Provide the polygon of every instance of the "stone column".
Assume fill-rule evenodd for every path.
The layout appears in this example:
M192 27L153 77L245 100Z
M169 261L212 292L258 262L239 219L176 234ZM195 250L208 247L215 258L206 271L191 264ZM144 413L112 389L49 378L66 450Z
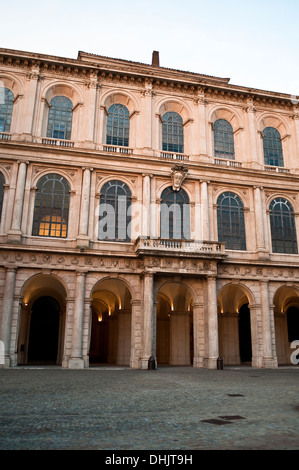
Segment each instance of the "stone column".
M269 290L268 281L260 281L261 303L262 325L262 333L263 355L263 366L272 368L278 365L277 364L273 356L272 343L272 335L273 313L273 309L271 310L269 300ZM272 319L270 318L272 314Z
M18 175L17 180L14 201L11 228L8 233L9 238L10 240L19 241L21 240L21 228L23 208L23 204L25 188L26 177L27 169L27 164L30 162L19 161Z
M204 345L205 347L204 340L204 311L202 303L193 303L193 336L194 350L193 367L204 367Z
M85 140L84 146L87 148L94 148L95 146L94 140L95 122L96 105L97 97L97 93L98 83L97 79L96 74L90 74L89 81L86 86L88 87L88 97L87 104L85 112L86 113L85 117L86 121Z
M262 200L262 196L261 191L262 193L263 188L259 187L254 187L255 212L256 230L256 247L260 257L262 258L269 257L269 254L266 249L265 232L264 220Z
M83 246L89 246L89 239L88 234L89 220L90 198L91 176L92 168L83 168L83 178L81 198L80 219L79 231L79 235L77 238L78 245Z
M74 369L79 369L84 368L83 349L83 321L84 317L85 297L85 290L86 272L76 272L76 296L75 301L73 318L72 325L72 346L71 353L69 361L69 368Z
M152 98L153 94L152 89L152 80L146 79L145 82L145 89L143 93L144 99L144 115L143 124L144 132L143 134L144 138L144 143L143 141L144 148L147 153L152 154L152 128L153 130L152 121Z
M141 333L140 314L141 304L140 300L131 300L132 311L131 318L131 348L130 367L136 369L140 368L141 343Z
M143 346L142 369L148 369L148 360L152 355L156 360L156 309L154 308L153 293L153 273L145 273L143 281L143 316L144 314L143 323Z
M210 240L210 231L209 214L209 210L208 189L208 185L209 181L201 181L201 200L202 222L202 238L205 242Z
M217 359L219 355L218 338L218 324L217 303L216 280L215 276L207 276L207 314L208 336L208 356L205 362L206 367L210 369L215 369L217 366Z
M254 168L260 168L260 164L258 151L257 144L257 133L255 116L256 110L253 103L253 100L248 100L246 109L248 117L249 129L249 134L250 150L252 166Z
M204 91L200 89L198 95L198 99L197 103L198 103L199 126L198 133L199 131L199 140L198 145L200 157L200 161L209 161L207 154L207 144L206 121L206 102L204 94Z
M24 94L25 98L25 102L23 120L24 124L23 133L23 138L27 141L32 141L33 120L34 116L34 112L36 99L39 76L39 67L33 67L27 76L28 82L26 93Z
M14 298L16 275L16 268L7 268L6 275L4 291L2 311L0 339L1 345L3 348L4 357L0 356L0 367L9 367L11 364L11 350L10 352L11 334L12 321Z
M150 227L150 217L151 219L150 212L151 191L150 184L150 176L148 175L143 174L143 192L142 213L142 235L145 236L149 236L150 234L149 225Z

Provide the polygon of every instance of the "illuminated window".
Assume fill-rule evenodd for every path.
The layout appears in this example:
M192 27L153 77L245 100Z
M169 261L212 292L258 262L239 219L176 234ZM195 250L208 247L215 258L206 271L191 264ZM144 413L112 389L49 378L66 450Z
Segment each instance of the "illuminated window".
M50 138L69 140L71 139L72 121L72 110L73 106L71 100L64 96L57 96L52 99L50 103L50 107L48 119L47 132L47 137Z
M244 215L243 204L240 198L235 193L229 192L225 192L220 195L217 202L217 213L218 235L218 241L226 243L226 249L235 250L246 250Z
M66 237L67 235L67 226L65 222L65 220L61 221L61 217L53 215L53 216L48 215L44 217L43 218L39 225L39 231L38 235L40 236L61 237Z
M215 157L222 158L235 159L234 142L233 129L230 123L223 119L219 119L214 122L213 128L214 130L214 147Z
M275 198L271 203L269 208L270 210L270 220L272 244L272 251L278 253L287 253L294 254L298 253L297 245L296 226L295 228L294 212L293 208L287 200L283 198Z
M57 174L47 174L38 181L35 202L33 224L33 235L37 236L66 238L67 236L69 204L69 185L66 179Z
M265 165L277 166L284 167L282 145L281 138L280 134L278 130L272 127L268 127L264 129L262 134L263 140L264 159Z
M168 112L163 115L162 122L162 150L171 152L182 153L184 152L184 140L183 123L182 119L180 115L174 112Z
M124 105L120 104L114 104L109 107L108 111L107 126L106 144L110 145L121 146L129 146L129 125L130 127L129 111Z
M10 132L12 114L13 108L13 104L14 96L12 92L7 88L2 87L1 89L0 87L0 132Z

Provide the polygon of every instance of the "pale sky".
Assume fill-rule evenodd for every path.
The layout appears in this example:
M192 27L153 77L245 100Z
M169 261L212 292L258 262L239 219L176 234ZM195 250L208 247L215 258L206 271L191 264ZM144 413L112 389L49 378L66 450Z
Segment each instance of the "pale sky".
M153 50L160 51L160 65L169 68L228 78L232 84L295 95L299 95L299 56L298 52L299 38L299 0L253 0L245 2L233 0L179 0L52 0L48 2L33 0L15 0L2 2L1 9L0 47L47 54L76 59L79 50L100 55L150 64Z

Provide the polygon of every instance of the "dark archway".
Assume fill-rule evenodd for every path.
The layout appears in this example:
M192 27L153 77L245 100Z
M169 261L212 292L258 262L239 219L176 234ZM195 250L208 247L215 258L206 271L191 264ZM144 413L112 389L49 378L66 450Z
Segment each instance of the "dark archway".
M287 311L287 316L288 336L288 340L290 343L294 341L299 340L299 308L295 306L291 306Z
M28 362L39 362L56 363L57 359L59 330L60 310L59 303L52 297L48 296L44 296L37 299L33 304L30 325L28 352Z
M248 304L244 304L239 311L239 335L240 357L241 363L251 363L252 359L252 352L251 333L250 314L250 310Z

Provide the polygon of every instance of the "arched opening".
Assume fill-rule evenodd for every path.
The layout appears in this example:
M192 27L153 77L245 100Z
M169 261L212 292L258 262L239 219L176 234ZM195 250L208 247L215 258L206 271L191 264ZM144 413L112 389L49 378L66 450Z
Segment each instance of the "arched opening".
M65 321L66 299L66 292L64 287L58 279L50 275L36 275L28 280L23 289L23 302L21 306L20 324L18 342L18 364L31 364L35 363L62 364L64 349Z
M241 363L251 363L252 359L252 348L251 335L250 312L249 308L248 303L242 306L239 311L239 337L240 359Z
M131 353L131 295L129 289L123 281L115 279L107 279L99 282L95 287L92 295L91 314L91 326L89 356L89 364L92 366L109 364L126 366L130 365Z
M36 300L33 305L31 314L28 351L28 363L37 362L43 362L56 363L58 350L59 325L60 313L60 306L55 298L48 296L43 296Z
M291 365L291 356L293 352L290 344L294 341L299 340L299 293L296 287L290 286L281 286L276 292L274 296L274 309L275 331L275 339L277 359L278 365Z
M252 350L251 325L249 303L249 298L247 293L244 288L232 284L228 284L220 291L218 298L218 312L219 334L219 353L226 365L234 365L247 364L252 362Z
M161 365L191 365L193 362L194 349L193 351L193 323L192 298L188 289L184 284L175 282L168 282L161 287L157 296L157 320L156 345L157 363Z

